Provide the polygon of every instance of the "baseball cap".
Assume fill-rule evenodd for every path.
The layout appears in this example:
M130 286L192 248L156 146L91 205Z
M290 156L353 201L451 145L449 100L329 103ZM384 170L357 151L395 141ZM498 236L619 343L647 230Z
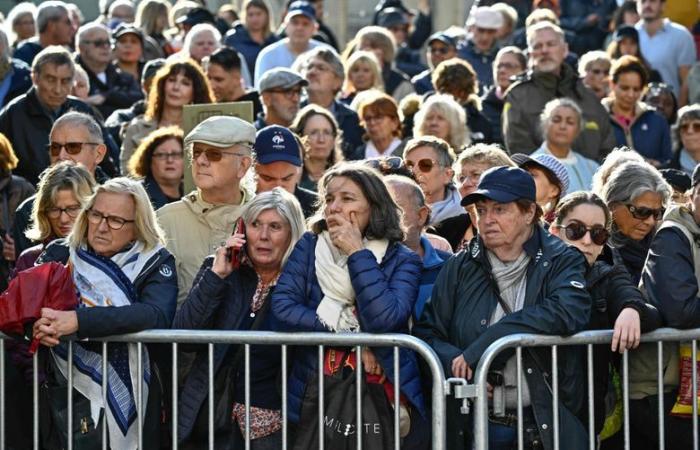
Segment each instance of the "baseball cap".
M143 46L144 41L144 37L142 31L138 28L130 24L121 23L117 27L112 34L112 39L117 40L127 34L134 34L140 41Z
M253 146L256 161L261 164L269 164L275 162L282 161L290 163L298 167L302 166L300 149L296 138L292 132L287 128L277 125L270 125L258 131L255 140L254 148Z
M554 175L561 185L561 196L565 195L568 190L570 183L568 172L565 166L561 162L551 155L542 154L531 157L524 154L518 153L512 155L511 158L518 166L524 169L529 165L533 165L539 168L544 169Z
M305 86L309 83L298 73L288 68L278 67L264 73L259 82L259 90L262 92L272 89L282 88L283 89L288 89L298 85Z
M285 17L285 21L294 17L298 15L302 15L308 18L313 21L317 21L315 8L313 6L310 2L301 0L299 1L295 1L290 4Z
M237 144L246 145L253 148L256 138L255 136L256 132L255 127L250 123L237 117L231 116L212 116L198 124L185 138L184 143L187 150L196 142L199 142L216 147L223 148L227 148Z
M444 32L436 32L430 36L427 42L428 46L432 41L439 41L449 46L456 48L457 43L455 38L451 36Z
M378 14L377 23L380 27L388 28L401 25L405 25L409 24L408 18L407 18L405 13L400 8L392 7L384 9Z
M660 170L662 177L676 190L682 191L686 191L696 184L696 182L700 182L700 179L696 180L695 179L691 180L691 177L686 173L677 169L669 168ZM695 177L695 171L692 175ZM699 179L700 178L700 174L698 174Z
M613 35L613 41L618 42L624 38L630 38L634 40L638 43L639 41L639 35L637 30L633 26L629 25L622 25L616 29Z
M212 24L216 23L216 19L212 13L208 9L201 7L197 8L194 8L188 12L184 15L179 17L176 21L177 24L181 24L193 26L200 23L208 23Z
M468 23L469 26L474 26L485 29L493 29L497 30L501 28L504 20L502 14L498 11L488 6L482 6L475 8L469 18Z
M501 166L492 168L483 173L481 177L476 191L464 197L461 202L461 206L466 206L482 199L487 198L500 203L509 203L520 199L524 199L536 202L536 186L533 178L529 173L522 169L517 167L511 167Z

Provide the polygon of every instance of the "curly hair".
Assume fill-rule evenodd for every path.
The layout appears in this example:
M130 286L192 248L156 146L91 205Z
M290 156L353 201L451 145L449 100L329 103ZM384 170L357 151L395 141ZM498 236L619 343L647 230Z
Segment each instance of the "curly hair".
M154 120L159 122L163 113L165 98L164 92L166 80L170 77L182 74L192 82L193 88L193 92L191 104L200 104L213 103L214 96L206 76L198 64L194 60L188 59L178 60L168 63L158 71L154 77L148 97L147 109L144 115L147 120Z
M156 148L163 143L172 139L177 140L181 148L184 148L184 134L182 128L175 126L160 128L154 131L143 139L129 160L128 165L129 174L134 177L148 177L151 173L151 168L152 156Z
M479 89L477 74L470 63L459 58L451 58L440 63L435 69L431 78L433 84L437 92L452 95L461 104L465 104L470 102L474 102L479 105L477 93Z

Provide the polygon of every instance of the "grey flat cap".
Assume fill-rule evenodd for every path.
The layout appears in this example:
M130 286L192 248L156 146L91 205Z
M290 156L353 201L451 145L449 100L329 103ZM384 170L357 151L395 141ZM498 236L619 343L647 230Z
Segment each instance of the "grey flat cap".
M259 89L261 93L272 89L288 89L298 85L307 86L308 82L300 75L296 72L287 68L279 67L268 71L261 77L259 84Z
M212 116L198 124L184 139L185 148L189 151L193 143L198 142L204 143L216 147L227 148L237 144L241 144L251 147L255 144L256 130L254 126L246 121L236 117L230 116Z

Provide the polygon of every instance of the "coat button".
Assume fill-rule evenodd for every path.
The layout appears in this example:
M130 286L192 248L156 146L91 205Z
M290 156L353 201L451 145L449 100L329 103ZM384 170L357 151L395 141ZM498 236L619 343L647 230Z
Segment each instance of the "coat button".
M545 430L549 427L548 426L547 424L542 424L542 429Z
M527 368L527 372L528 374L532 374L532 372L533 372L531 368Z
M543 264L544 267L548 267L549 263L548 261L545 261Z
M482 319L481 321L481 325L483 326L487 324L487 323L486 319Z

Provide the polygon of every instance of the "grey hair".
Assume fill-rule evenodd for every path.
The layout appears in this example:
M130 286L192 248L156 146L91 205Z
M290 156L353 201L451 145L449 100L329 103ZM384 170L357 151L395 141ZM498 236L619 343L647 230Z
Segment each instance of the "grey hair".
M213 35L216 42L219 43L221 42L221 34L217 28L212 25L208 23L200 23L193 26L187 34L183 46L184 50L188 56L191 54L190 49L194 39L198 34L205 32L209 32Z
M463 107L449 94L436 94L430 96L422 105L414 117L414 126L413 133L417 138L426 135L423 129L425 120L429 113L434 111L442 115L450 124L449 144L456 152L460 152L464 145L470 145L469 129L467 125L466 113Z
M687 105L679 109L677 113L677 118L676 122L673 127L674 133L677 137L677 141L681 146L680 131L681 125L687 122L695 120L700 120L700 104L695 103L693 104Z
M333 72L340 80L342 85L345 78L345 70L339 55L335 51L330 48L320 47L315 48L306 52L299 57L296 64L299 64L299 69L305 69L313 57L317 57L328 64L329 64Z
M578 115L578 126L577 137L585 127L585 122L583 116L583 112L579 105L574 100L564 97L551 100L545 105L540 117L540 126L543 137L546 137L546 131L550 123L552 116L557 108L564 107L572 110Z
M549 30L555 33L560 39L562 44L566 43L565 37L565 33L559 25L546 21L541 21L527 28L527 44L530 49L532 49L534 40L537 33L544 30Z
M95 143L104 144L104 138L100 127L96 120L91 116L87 114L75 111L70 111L63 115L56 120L52 126L51 133L58 128L66 126L73 127L82 127L88 131L91 141Z
M425 195L419 184L412 179L402 175L390 175L384 176L384 181L388 187L402 187L406 188L411 196L411 204L417 209L427 206L430 211L430 207L426 201ZM430 224L430 213L429 213L424 225Z
M69 246L73 249L79 248L87 243L88 220L87 213L94 205L98 196L103 193L125 194L131 197L134 202L134 222L136 239L144 244L147 251L161 245L165 246L165 235L157 220L156 215L149 198L141 182L125 177L119 177L106 181L103 185L98 185L93 195L89 198L81 212L76 219L74 226L68 238Z
M52 0L41 2L37 9L35 18L36 28L39 33L45 32L49 22L60 18L69 14L68 9L63 1Z
M404 147L403 157L404 161L412 151L420 147L431 147L436 153L438 162L442 167L451 169L456 157L454 151L448 142L438 137L426 135L421 137L415 137L409 140Z
M586 75L586 71L591 64L599 62L604 62L610 67L612 63L611 59L607 52L600 50L596 50L587 52L580 57L578 64L578 73L580 77L584 77Z
M281 265L284 266L299 239L305 231L304 218L300 204L296 197L279 186L269 191L257 194L246 206L241 216L247 227L257 219L260 214L267 210L274 210L290 225L291 235L290 243L283 255Z
M45 65L50 64L57 66L69 66L74 77L75 71L75 64L69 52L64 47L55 45L52 45L45 48L37 54L32 64L32 71L36 76L40 75L42 70Z
M108 39L111 34L110 29L106 26L98 22L89 22L89 23L82 25L78 30L75 36L75 44L77 48L78 46L84 42L85 35L93 31L98 30L102 31L107 34Z
M11 58L9 40L6 32L1 28L0 29L0 61L10 61Z
M466 148L460 153L458 158L453 167L455 174L461 173L463 165L468 163L485 164L491 167L505 166L510 167L516 167L516 165L510 158L506 152L498 144L489 144L479 143Z
M17 21L25 15L30 15L34 21L35 19L37 8L33 3L26 1L14 6L8 13L5 24L7 36L13 43L17 37L13 29Z
M626 146L620 146L622 147L617 147L606 156L601 166L596 171L593 176L592 185L592 191L597 195L602 197L602 192L603 188L614 169L623 164L630 161L645 162L643 157L640 154Z
M108 9L108 16L110 16L111 17L115 9L122 6L130 7L133 13L135 14L135 7L134 3L130 0L116 0L112 3L111 3Z
M610 175L601 192L601 196L606 203L611 209L614 204L632 202L640 196L648 192L659 194L662 198L662 203L665 208L673 192L671 187L656 168L645 162L630 161L616 167Z

